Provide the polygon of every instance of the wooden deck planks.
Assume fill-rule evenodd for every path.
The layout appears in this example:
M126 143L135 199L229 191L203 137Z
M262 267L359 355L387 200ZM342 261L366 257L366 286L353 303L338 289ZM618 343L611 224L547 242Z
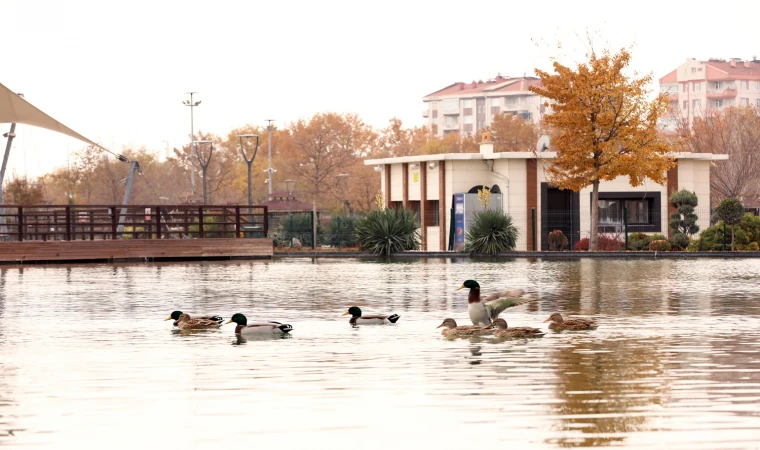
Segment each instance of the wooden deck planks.
M52 241L4 242L0 243L0 262L88 261L98 260L143 259L194 259L236 257L271 258L273 253L272 239L263 238L239 239L210 238L203 239L123 240L77 241Z

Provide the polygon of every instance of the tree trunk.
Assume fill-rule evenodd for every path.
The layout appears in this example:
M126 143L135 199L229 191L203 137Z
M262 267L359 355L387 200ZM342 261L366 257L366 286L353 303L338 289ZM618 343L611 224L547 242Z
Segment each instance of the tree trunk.
M735 250L735 246L734 248L735 243L734 236L735 225L732 225L731 232L732 230L732 232L731 251L734 252Z
M598 206L599 194L599 180L595 180L592 184L593 186L591 208L591 228L589 244L589 251L597 251L598 243L598 232L599 210Z

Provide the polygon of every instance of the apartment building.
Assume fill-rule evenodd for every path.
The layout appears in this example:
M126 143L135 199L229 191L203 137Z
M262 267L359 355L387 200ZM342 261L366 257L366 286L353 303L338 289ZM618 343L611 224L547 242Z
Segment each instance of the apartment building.
M487 81L457 82L424 97L423 117L427 119L428 126L439 138L456 131L461 134L474 134L491 124L494 116L501 113L509 113L520 116L527 120L539 122L544 111L544 102L540 96L529 91L530 86L541 86L541 80L535 77L522 77L512 78L499 75L495 78Z
M751 106L760 107L760 61L755 57L751 60L710 58L706 61L699 61L691 58L660 79L660 92L669 94L670 110L661 123L666 130L672 131L680 119L686 119L690 125L694 117L700 117L707 112L720 110L731 107L744 107Z

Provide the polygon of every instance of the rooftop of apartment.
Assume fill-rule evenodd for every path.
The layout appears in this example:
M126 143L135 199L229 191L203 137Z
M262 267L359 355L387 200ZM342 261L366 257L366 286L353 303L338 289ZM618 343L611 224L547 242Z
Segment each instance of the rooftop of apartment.
M434 100L444 97L477 97L496 96L500 94L508 94L523 91L527 91L529 86L540 87L541 83L540 79L536 77L506 77L499 74L495 78L484 81L480 80L469 83L457 82L423 97L424 101Z
M722 58L710 58L706 61L697 61L691 57L685 64L696 62L700 65L694 67L700 73L704 66L704 78L699 77L708 81L739 80L760 80L760 61L754 55L752 60L743 60L740 58L720 59ZM671 83L675 83L679 82L678 71L683 65L664 76L659 80L661 84Z

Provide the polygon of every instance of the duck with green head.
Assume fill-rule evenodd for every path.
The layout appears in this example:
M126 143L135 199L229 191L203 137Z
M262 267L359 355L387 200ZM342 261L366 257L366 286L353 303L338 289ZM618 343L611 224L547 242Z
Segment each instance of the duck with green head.
M451 318L446 318L438 328L444 327L441 334L445 336L474 336L491 335L495 331L486 327L474 326L458 326L455 320Z
M353 325L380 324L396 323L400 317L398 314L382 315L363 315L361 309L356 306L352 306L344 313L342 315L350 315L352 316L348 323Z
M479 283L474 280L466 280L457 290L468 288L470 289L468 297L468 310L470 318L473 324L479 326L488 326L492 324L493 320L497 318L501 312L508 308L516 306L536 300L536 298L524 297L525 293L524 289L514 289L492 293L485 298L481 297Z
M281 335L289 333L294 328L290 325L277 322L256 322L248 323L246 316L240 313L235 313L227 323L236 323L235 334L248 335L260 335L264 334Z
M504 319L498 318L493 321L493 323L487 328L496 329L493 336L501 338L511 338L534 337L542 337L545 333L541 330L537 328L527 327L515 327L509 328L507 323Z
M201 319L208 320L216 322L221 325L223 321L223 317L216 315L207 315L203 316L193 317L196 319ZM168 318L165 319L166 321L170 320L174 320L173 326L178 326L178 320L183 313L182 311L173 311ZM188 319L193 318L189 315L187 313Z

